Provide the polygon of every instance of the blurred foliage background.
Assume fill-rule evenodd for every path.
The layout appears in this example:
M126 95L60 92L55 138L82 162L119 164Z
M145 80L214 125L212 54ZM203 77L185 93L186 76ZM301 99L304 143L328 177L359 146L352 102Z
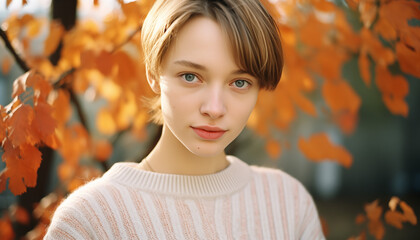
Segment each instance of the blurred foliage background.
M346 239L352 237L375 239L416 239L420 234L415 214L420 212L420 59L420 5L418 1L327 0L262 0L277 21L282 36L285 58L285 70L279 87L273 92L262 92L246 130L225 150L251 164L280 168L300 180L314 196L328 239ZM139 161L153 146L159 135L160 127L147 123L147 111L140 100L142 96L150 96L151 92L146 84L139 39L142 20L153 2L149 0L130 1L114 0L76 1L40 0L0 0L0 16L2 39L0 50L0 117L1 162L0 187L0 239L42 238L52 213L63 197L88 180L98 177L114 163L120 161ZM370 212L381 210L380 218L372 218ZM392 196L397 196L401 201L395 200L389 205ZM395 224L397 212L403 214Z

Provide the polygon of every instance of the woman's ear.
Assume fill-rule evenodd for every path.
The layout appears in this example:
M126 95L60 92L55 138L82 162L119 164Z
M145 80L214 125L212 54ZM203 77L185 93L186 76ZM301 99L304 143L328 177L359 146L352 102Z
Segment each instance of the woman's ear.
M156 94L160 94L160 89L159 82L160 81L156 80L156 77L152 75L150 71L146 68L146 73L147 73L146 75L148 83L151 88Z

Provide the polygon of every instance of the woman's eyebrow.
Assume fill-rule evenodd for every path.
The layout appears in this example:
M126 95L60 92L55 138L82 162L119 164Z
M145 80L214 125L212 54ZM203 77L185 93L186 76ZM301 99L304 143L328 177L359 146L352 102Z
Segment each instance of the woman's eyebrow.
M188 67L194 68L200 70L207 71L207 68L204 66L190 61L184 60L178 60L174 62L176 64Z
M193 68L204 71L207 71L207 68L205 66L186 60L178 60L173 63L180 65ZM248 74L250 73L242 69L238 69L231 72L231 74Z

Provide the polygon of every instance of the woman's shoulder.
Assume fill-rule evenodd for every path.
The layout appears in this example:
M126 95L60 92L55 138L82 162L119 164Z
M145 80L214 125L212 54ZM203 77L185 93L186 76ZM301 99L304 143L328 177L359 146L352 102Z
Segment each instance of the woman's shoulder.
M292 196L293 195L297 195L301 198L312 198L310 194L306 188L299 180L282 170L274 168L258 166L250 166L251 170L252 168L254 182L255 182L263 186L267 186L271 189L279 189L288 195Z

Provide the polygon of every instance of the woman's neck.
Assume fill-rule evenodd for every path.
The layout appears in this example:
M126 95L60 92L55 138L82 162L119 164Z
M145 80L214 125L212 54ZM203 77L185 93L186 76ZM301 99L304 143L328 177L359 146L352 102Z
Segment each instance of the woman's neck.
M189 151L172 133L164 124L161 137L157 144L150 154L140 163L139 167L145 170L161 173L188 175L204 175L218 172L224 169L229 165L224 152L214 156L208 157L204 157L198 156Z

